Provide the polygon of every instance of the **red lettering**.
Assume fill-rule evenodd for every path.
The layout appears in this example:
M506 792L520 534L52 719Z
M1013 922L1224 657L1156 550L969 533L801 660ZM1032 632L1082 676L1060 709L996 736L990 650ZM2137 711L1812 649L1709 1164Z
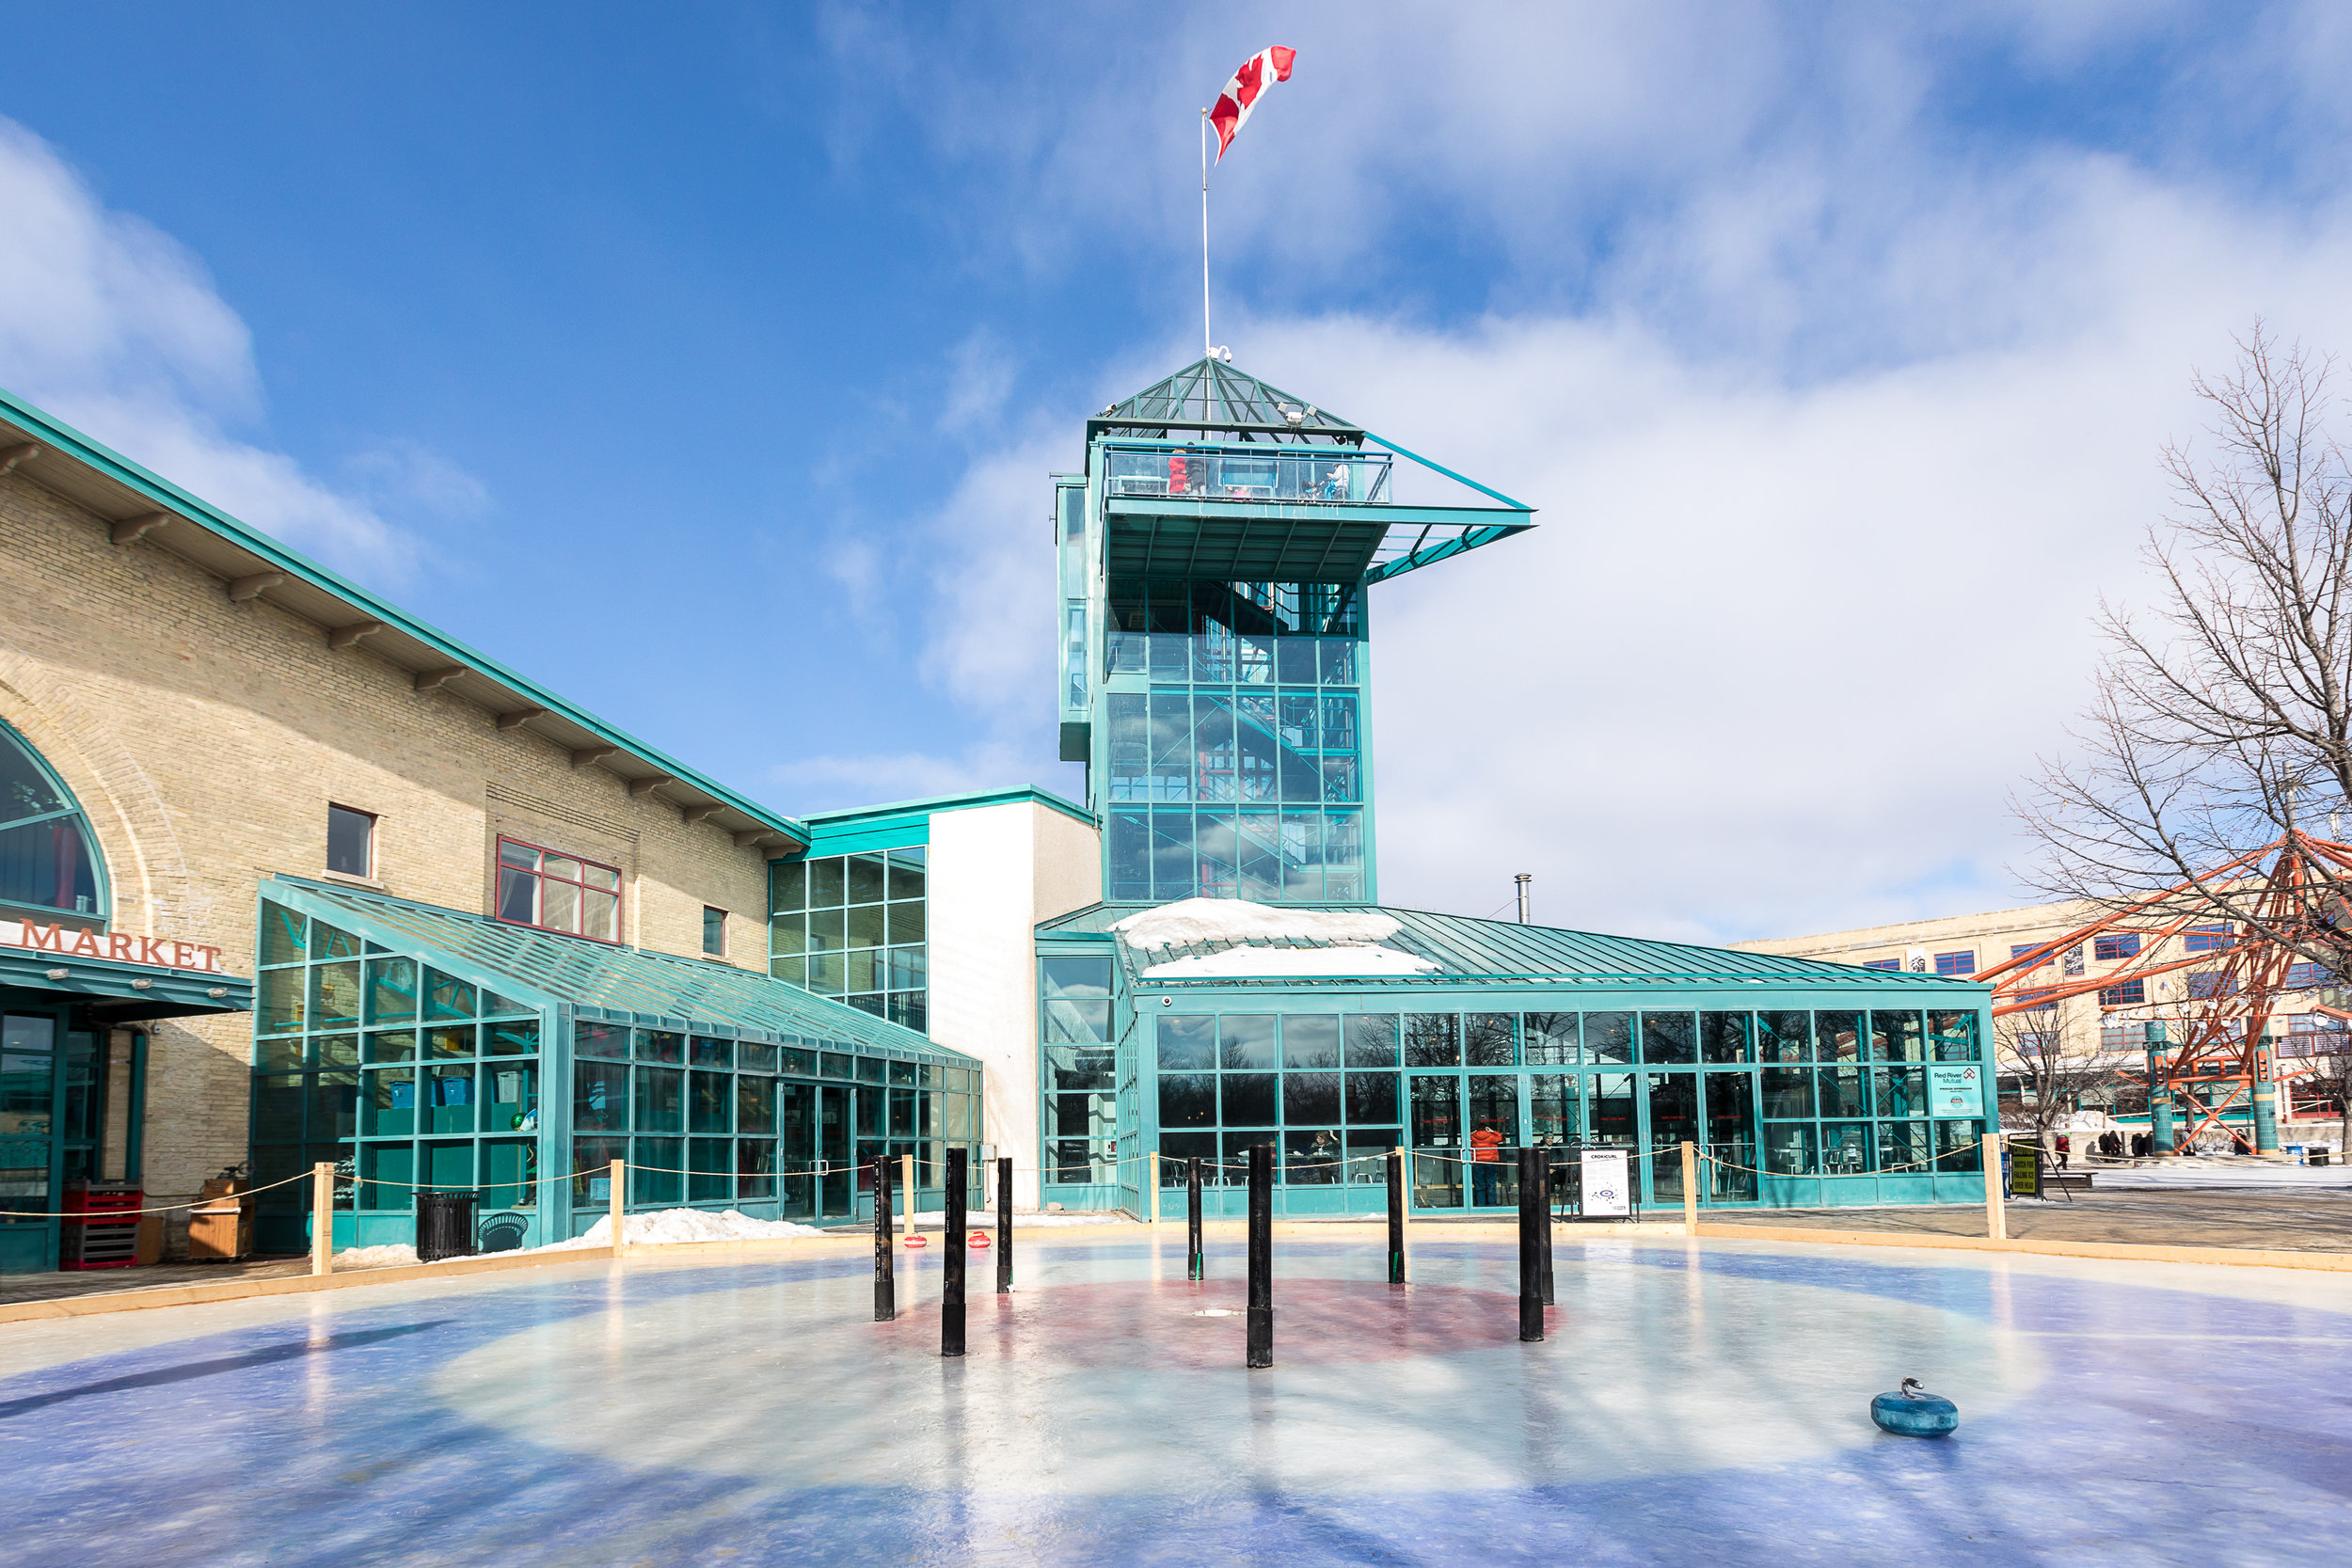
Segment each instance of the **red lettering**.
M189 942L174 940L171 943L171 967L184 969L195 967L194 957L197 950Z
M199 945L197 950L203 955L204 962L199 967L211 972L218 973L220 969L219 958L221 950L218 946Z
M138 938L116 932L107 938L108 952L106 956L116 961L137 961L135 950Z
M59 925L53 924L44 927L26 920L23 924L24 945L34 950L43 950L62 953L66 951L63 936L64 928Z
M73 956L85 956L94 958L103 958L106 955L101 951L95 932L85 929L78 932L75 941L70 950Z
M144 964L159 966L166 966L165 946L168 939L149 937L139 939L140 948L138 961Z

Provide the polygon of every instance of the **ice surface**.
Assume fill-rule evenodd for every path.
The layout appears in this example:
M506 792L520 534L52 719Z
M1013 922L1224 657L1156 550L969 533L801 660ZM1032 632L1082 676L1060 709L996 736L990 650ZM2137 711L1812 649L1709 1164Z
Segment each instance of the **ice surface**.
M1425 974L1437 967L1430 959L1390 947L1352 943L1322 947L1238 946L1205 955L1182 958L1149 966L1141 972L1141 978L1173 980L1211 977L1259 976L1401 975Z
M2120 1189L2247 1187L2352 1187L2352 1167L2337 1164L2320 1167L2247 1159L2201 1156L2170 1160L2160 1165L2120 1167L2076 1165L2074 1169L2092 1171L2094 1191Z
M1365 943L1383 942L1402 928L1396 919L1375 911L1329 911L1271 907L1239 899L1190 898L1136 913L1112 925L1130 948L1140 951L1216 942L1244 942L1285 940Z

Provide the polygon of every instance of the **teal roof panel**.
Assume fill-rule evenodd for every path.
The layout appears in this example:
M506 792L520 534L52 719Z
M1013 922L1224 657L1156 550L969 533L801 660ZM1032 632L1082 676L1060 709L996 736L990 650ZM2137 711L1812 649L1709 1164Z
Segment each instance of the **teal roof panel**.
M418 954L433 964L516 998L632 1018L650 1025L721 1029L755 1038L810 1037L849 1043L881 1053L976 1067L976 1059L938 1044L916 1032L730 963L662 954L533 930L477 915L334 884L279 876L262 880L261 895L351 929L387 948Z

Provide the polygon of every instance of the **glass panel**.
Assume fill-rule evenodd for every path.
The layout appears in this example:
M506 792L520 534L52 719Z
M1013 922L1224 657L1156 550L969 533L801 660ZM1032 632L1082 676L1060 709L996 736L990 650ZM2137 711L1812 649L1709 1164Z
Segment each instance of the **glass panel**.
M500 920L537 926L539 879L532 874L502 865L499 872L497 915Z
M1337 1016L1283 1015L1280 1027L1282 1064L1286 1069L1337 1069L1341 1064L1340 1022ZM1311 1120L1326 1119L1315 1114L1300 1118Z
M592 889L616 893L620 884L619 875L616 870L590 863L585 866L584 881Z
M264 1039L257 1041L255 1066L263 1070L288 1070L298 1069L307 1064L307 1041L299 1037L281 1039Z
M1230 1071L1220 1076L1220 1092L1223 1123L1229 1127L1272 1126L1279 1122L1278 1086L1280 1078L1276 1073L1234 1073Z
M738 1201L772 1199L775 1196L776 1145L772 1139L739 1139L735 1145L737 1180L734 1196Z
M771 1134L776 1131L776 1080L745 1075L737 1078L735 1088L736 1131L740 1133Z
M637 1071L635 1128L640 1131L667 1132L684 1131L684 1072L672 1069L639 1068Z
M1516 1014L1489 1014L1464 1015L1464 1056L1466 1065L1472 1067L1504 1067L1517 1065Z
M1642 1016L1641 1041L1642 1059L1645 1063L1668 1065L1693 1064L1698 1060L1694 1014L1680 1012L1645 1012Z
M1931 1124L1925 1121L1887 1121L1877 1125L1879 1170L1883 1173L1925 1175L1933 1154L1930 1132Z
M260 1006L259 1029L263 1033L279 1033L301 1029L307 1015L308 971L297 967L263 972L259 978Z
M311 923L311 955L312 958L334 959L358 958L362 956L362 944L358 937L314 919Z
M1594 1064L1629 1064L1633 1059L1632 1013L1611 1011L1583 1014L1581 1023L1584 1061Z
M771 911L774 915L800 911L805 908L806 879L803 862L775 862L771 868Z
M258 1142L278 1143L301 1141L305 1080L298 1074L262 1076L255 1080L253 1139ZM12 1135L20 1134L11 1118L0 1124ZM45 1117L49 1108L45 1098L40 1109ZM12 1100L23 1099L22 1094L11 1096ZM45 1075L48 1064L41 1064Z
M600 941L613 942L618 940L618 897L614 895L591 889L582 894L582 935Z
M1591 1143L1603 1146L1630 1148L1636 1146L1638 1128L1635 1103L1637 1076L1629 1072L1605 1072L1589 1076L1585 1085L1589 1100Z
M1771 1063L1801 1063L1813 1061L1811 1014L1802 1011L1768 1011L1756 1015L1756 1042L1759 1061Z
M1979 1123L1969 1119L1937 1120L1933 1124L1937 1146L1935 1169L1942 1172L1977 1172L1982 1169ZM1973 1015L1958 1015L1968 1018L1973 1022Z
M438 1065L428 1069L428 1121L423 1131L433 1133L470 1132L477 1130L478 1119L474 1091L474 1069L469 1064L461 1066Z
M1872 1068L1874 1114L1879 1117L1899 1119L1911 1117L1928 1110L1924 1068L1894 1066Z
M370 1062L403 1062L415 1060L417 1056L417 1037L414 1030L404 1029L372 1032L364 1037L366 1059Z
M671 1205L682 1201L684 1190L685 1141L677 1138L639 1138L634 1141L634 1152L626 1175L629 1188L628 1202L637 1205Z
M1760 1164L1755 1140L1755 1074L1744 1071L1709 1071L1704 1084L1708 1150L1713 1158L1707 1169L1707 1187L1702 1196L1709 1201L1748 1200L1756 1196L1755 1169Z
M1216 1078L1211 1073L1163 1071L1157 1078L1160 1125L1164 1128L1213 1128L1217 1122Z
M1879 1062L1916 1062L1924 1059L1922 1034L1922 1015L1917 1010L1887 1011L1873 1009L1869 1015L1871 1043L1870 1059Z
M919 902L907 903L894 903L888 906L888 941L894 944L908 944L920 943L926 940L926 904Z
M1454 1014L1404 1014L1404 1042L1406 1066L1410 1067L1445 1067L1460 1065L1459 1019Z
M732 1196L734 1182L732 1140L724 1138L692 1138L689 1146L688 1202L724 1201Z
M891 851L888 855L889 866L888 897L894 901L923 898L926 890L925 870L926 849L917 847Z
M486 1054L501 1055L535 1054L539 1048L539 1021L533 1020L498 1022L483 1026L483 1049Z
M675 1032L640 1030L635 1033L636 1056L638 1060L675 1064L682 1062L684 1037Z
M368 960L367 1022L375 1023L413 1022L418 1015L418 965L406 958L375 958Z
M307 956L307 918L295 911L263 900L259 963L264 966L298 961Z
M390 1144L362 1144L359 1148L358 1170L360 1180L358 1201L360 1210L405 1212L412 1208L416 1166L414 1146L407 1143Z
M361 993L358 962L321 964L310 971L312 981L312 1006L310 1027L326 1028L350 1026L359 1022Z
M416 1131L417 1089L415 1068L388 1068L363 1073L360 1132L369 1136L411 1134Z
M581 865L576 859L548 852L542 858L541 870L544 875L575 882L581 880Z
M1285 1072L1282 1091L1285 1120L1295 1124L1338 1124L1341 1120L1341 1075L1334 1071Z
M499 857L501 864L536 871L540 863L540 852L532 847L507 840L501 840L499 847Z
M576 1055L586 1057L619 1058L627 1055L629 1032L623 1026L580 1020L575 1026Z
M732 1097L732 1075L724 1072L697 1071L691 1074L691 1093L689 1102L689 1131L707 1133L730 1132L729 1117Z
M1272 1069L1278 1066L1275 1016L1223 1014L1218 1019L1220 1065L1228 1069Z
M1934 1059L1944 1061L1969 1061L1979 1059L1978 1015L1973 1012L1958 1011L1936 1011L1929 1015ZM1947 1163L1938 1167L1946 1169L1959 1168ZM1979 1168L1973 1164L1966 1168Z
M1579 1040L1578 1015L1571 1013L1527 1013L1521 1019L1524 1058L1530 1066L1574 1066L1579 1060Z
M1583 1142L1578 1079L1574 1074L1535 1074L1529 1077L1529 1122L1533 1143L1539 1147L1580 1143Z
M1282 1158L1281 1181L1291 1185L1335 1185L1343 1180L1342 1152L1339 1131L1335 1128L1300 1129L1294 1127L1285 1132L1281 1141Z
M1350 1068L1393 1068L1399 1062L1398 1016L1394 1014L1347 1015L1343 1021L1345 1065Z
M1517 1201L1516 1150L1519 1146L1518 1093L1519 1080L1516 1073L1472 1073L1465 1079L1472 1180L1471 1201L1475 1207Z
M483 1091L485 1106L483 1122L484 1131L535 1132L538 1126L538 1069L535 1063L511 1062L487 1064L483 1068Z
M573 883L549 879L542 882L542 911L540 923L546 928L567 933L580 932L580 907L581 890Z
M1814 1147L1815 1131L1811 1123L1767 1123L1763 1134L1764 1155L1763 1169L1772 1174L1787 1175L1819 1174Z
M886 944L886 907L880 905L851 907L846 914L846 943L850 948L876 947Z
M1815 1014L1817 1060L1823 1062L1855 1062L1860 1060L1862 1053L1861 1014L1855 1011L1821 1011Z
M1834 1175L1863 1174L1868 1170L1872 1141L1869 1124L1862 1122L1823 1122L1820 1133L1821 1161L1824 1173Z
M1764 1117L1769 1120L1809 1118L1815 1114L1813 1073L1808 1068L1768 1066L1761 1069L1760 1087Z
M690 1064L696 1067L728 1068L733 1066L733 1041L725 1038L707 1037L692 1037L690 1043Z
M809 907L813 910L837 907L844 902L845 886L844 864L840 857L831 857L807 863L808 872Z
M1842 1065L1817 1069L1819 1115L1824 1117L1854 1117L1867 1115L1868 1082L1866 1069L1850 1060Z
M1661 1151L1650 1158L1653 1195L1658 1202L1680 1202L1682 1196L1682 1170L1678 1146L1686 1141L1695 1144L1702 1142L1699 1109L1699 1075L1694 1072L1646 1073L1650 1148ZM1649 1043L1648 1018L1645 1014L1644 1032L1645 1048Z
M779 1048L774 1044L739 1039L736 1044L738 1066L743 1069L769 1072L778 1070Z
M1411 1145L1417 1148L1459 1148L1461 1136L1460 1080L1454 1075L1415 1075L1410 1078Z
M1701 1059L1709 1064L1729 1064L1745 1063L1753 1060L1750 1029L1751 1016L1743 1012L1706 1012L1699 1015Z
M1345 1119L1351 1125L1390 1125L1399 1121L1399 1080L1395 1071L1382 1072L1349 1072L1345 1074Z

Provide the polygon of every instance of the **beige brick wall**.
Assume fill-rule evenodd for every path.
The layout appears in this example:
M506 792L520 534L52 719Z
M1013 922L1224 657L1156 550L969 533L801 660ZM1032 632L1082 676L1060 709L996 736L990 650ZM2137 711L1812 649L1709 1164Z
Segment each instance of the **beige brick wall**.
M43 753L89 812L112 881L114 928L217 943L233 973L252 974L257 882L267 874L322 875L328 801L378 814L377 875L389 894L476 912L488 911L500 832L611 863L625 874L625 940L650 949L699 956L705 905L729 911L728 962L765 969L766 855L653 798L630 800L622 780L523 730L500 732L493 714L446 691L417 692L409 673L357 647L331 652L321 627L259 600L230 603L218 578L152 544L110 545L103 522L19 475L0 483L0 715ZM155 1023L150 1052L145 1152L149 1192L177 1197L246 1155L250 1017L239 1014Z

